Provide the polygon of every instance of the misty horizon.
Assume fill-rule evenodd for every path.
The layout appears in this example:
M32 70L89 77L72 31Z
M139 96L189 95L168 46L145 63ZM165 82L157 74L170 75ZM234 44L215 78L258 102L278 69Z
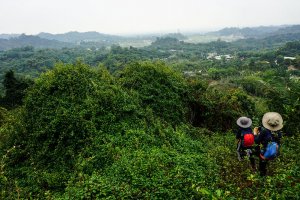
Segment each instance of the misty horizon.
M186 0L154 0L150 1L144 0L129 0L125 1L115 0L108 1L100 0L88 0L84 1L76 0L72 0L57 1L59 0L46 1L30 0L26 1L16 0L14 1L2 0L0 10L0 33L10 34L13 33L23 33L31 35L35 35L41 32L45 32L55 34L60 34L72 31L85 32L90 31L94 31L105 34L118 35L123 35L158 34L179 32L183 33L190 32L206 32L213 31L227 27L246 27L269 26L300 24L300 13L297 11L300 6L300 1L296 0L280 0L276 1L268 0L261 1L257 0L246 0L241 2L232 0L212 0L208 1Z
M81 31L75 30L71 30L64 32L51 32L41 31L36 33L32 33L20 32L19 33L15 32L10 33L4 32L0 32L1 35L23 35L21 34L30 35L37 35L45 33L50 34L57 35L71 33L91 33L93 32L107 35L122 36L137 36L158 35L163 35L173 33L177 33L186 35L195 34L207 34L207 33L219 31L225 29L235 28L239 29L250 28L271 27L283 27L299 25L300 24L282 24L278 25L267 25L247 26L242 27L232 26L227 26L215 28L208 29L202 28L191 30L176 30L156 31L143 32L129 33L121 33L117 34L104 32L100 31L92 30Z

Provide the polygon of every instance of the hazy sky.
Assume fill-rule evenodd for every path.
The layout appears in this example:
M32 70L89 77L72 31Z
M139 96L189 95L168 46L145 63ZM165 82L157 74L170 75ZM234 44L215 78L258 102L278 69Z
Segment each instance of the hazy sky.
M72 31L96 31L111 34L123 34L153 32L161 33L166 32L181 32L203 30L211 30L226 27L239 27L269 25L294 24L300 24L300 0L0 0L0 33L17 33L36 34L40 32L61 33Z

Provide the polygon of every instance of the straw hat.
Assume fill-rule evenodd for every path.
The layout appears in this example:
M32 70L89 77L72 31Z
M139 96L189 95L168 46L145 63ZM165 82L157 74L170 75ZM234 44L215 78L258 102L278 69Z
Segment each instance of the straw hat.
M283 120L280 114L276 112L267 112L269 113L265 113L262 119L262 123L264 127L272 131L276 131L281 129L283 126Z
M243 128L247 128L251 126L252 124L252 120L249 118L245 117L241 117L237 120L236 124L237 122L237 125Z

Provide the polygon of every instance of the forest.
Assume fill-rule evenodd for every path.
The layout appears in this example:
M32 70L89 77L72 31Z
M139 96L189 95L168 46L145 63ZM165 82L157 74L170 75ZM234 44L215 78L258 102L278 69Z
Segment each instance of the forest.
M58 48L41 48L26 46L0 51L0 95L0 199L300 199L300 165L299 161L300 129L300 42L297 33L260 36L255 39L250 31L244 30L252 37L230 42L219 40L203 43L190 43L172 35L157 38L150 45L142 47L122 47L117 44L106 45L101 47L73 46ZM237 128L236 121L241 115L252 118L253 126L261 126L262 115L270 111L279 112L284 120L282 143L280 149L280 156L268 163L268 174L264 177L252 171L247 160L238 161L236 154L236 145L235 132Z

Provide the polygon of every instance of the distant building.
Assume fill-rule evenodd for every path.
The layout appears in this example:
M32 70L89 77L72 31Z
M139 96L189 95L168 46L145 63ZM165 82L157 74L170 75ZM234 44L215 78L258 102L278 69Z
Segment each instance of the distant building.
M284 57L284 60L295 60L297 58L293 57Z
M205 58L210 59L222 60L222 58L225 58L225 60L229 60L233 58L234 57L229 54L223 55L219 55L215 52L211 52L213 53L208 53L208 56Z
M208 53L207 59L211 59L215 57L216 55L217 57L217 53L213 52L214 53Z
M228 55L220 55L214 56L214 59L218 60L222 60L220 59L225 58L225 60L229 60L233 58L231 55L227 54Z
M221 60L223 58L219 55L214 57L216 60Z
M223 55L227 61L228 60L229 60L233 58L231 55L227 54L228 55Z
M184 76L190 76L188 77L195 76L196 76L196 73L193 71L185 71L183 72Z

